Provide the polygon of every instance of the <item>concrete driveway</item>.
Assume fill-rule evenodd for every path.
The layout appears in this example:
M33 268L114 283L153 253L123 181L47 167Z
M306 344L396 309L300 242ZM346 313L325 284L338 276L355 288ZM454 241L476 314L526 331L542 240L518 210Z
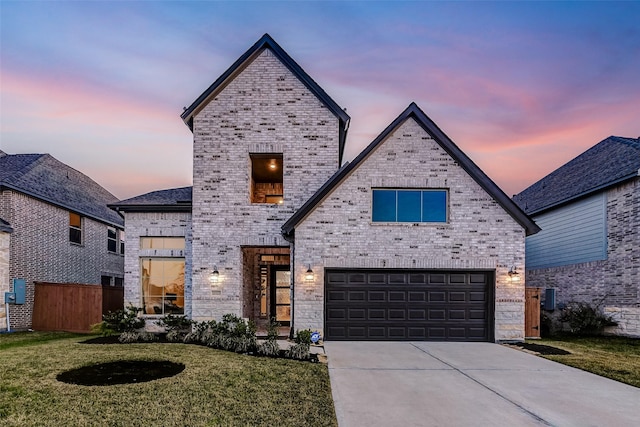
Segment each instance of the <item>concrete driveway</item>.
M541 426L640 426L640 389L607 379L510 348L489 343L393 342L325 342L325 350L328 356L331 385L339 427L376 426Z

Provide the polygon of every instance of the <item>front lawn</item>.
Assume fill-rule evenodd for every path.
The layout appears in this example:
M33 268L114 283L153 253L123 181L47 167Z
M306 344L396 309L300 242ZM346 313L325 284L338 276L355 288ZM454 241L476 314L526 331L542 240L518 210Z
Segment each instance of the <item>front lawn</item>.
M570 355L542 355L542 357L567 365L638 387L640 387L640 339L616 337L584 337L565 336L527 341L529 343L545 345L569 351Z
M35 332L26 333L0 334L2 369L0 373L0 426L75 426L79 425L140 426L192 426L241 425L264 426L337 425L331 395L327 365L281 359L274 359L242 355L195 345L179 344L81 344L89 337ZM56 380L58 373L92 364L119 360L159 360L185 364L185 369L177 375L143 383L102 386L86 386L63 383Z

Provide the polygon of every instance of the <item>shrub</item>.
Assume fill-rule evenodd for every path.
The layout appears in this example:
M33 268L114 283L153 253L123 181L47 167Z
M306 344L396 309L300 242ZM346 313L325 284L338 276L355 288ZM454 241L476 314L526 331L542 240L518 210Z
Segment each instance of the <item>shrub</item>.
M562 310L559 319L562 323L567 323L571 333L579 335L600 334L605 326L616 326L617 324L610 316L606 316L597 308L592 306L587 303L577 302L571 302Z
M298 360L310 360L310 344L304 343L297 343L292 345L289 349L285 351L285 357Z
M91 329L93 332L97 332L104 336L113 335L119 333L135 331L144 327L145 323L144 318L138 317L138 313L143 309L130 305L123 310L118 310L114 312L109 312L103 316L103 321L97 324L91 325Z
M258 345L257 349L257 353L260 355L270 357L278 357L280 354L280 348L278 342L274 340L267 340Z
M183 315L177 316L172 314L168 314L163 317L156 322L157 325L164 327L167 332L174 331L182 331L189 332L191 328L193 321L185 316Z
M295 339L295 343L302 344L311 344L311 339L312 331L310 330L299 330L297 331L296 332Z
M144 331L127 331L120 334L118 338L119 342L124 343L149 342L158 341L158 337L153 333Z
M257 347L258 354L269 357L278 357L280 354L280 348L278 343L279 331L280 323L275 320L275 318L271 318L267 327L267 335L266 340Z

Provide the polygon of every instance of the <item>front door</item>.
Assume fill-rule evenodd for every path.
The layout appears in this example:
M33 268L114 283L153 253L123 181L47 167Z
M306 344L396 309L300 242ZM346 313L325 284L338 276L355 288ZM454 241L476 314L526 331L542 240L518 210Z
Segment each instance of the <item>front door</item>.
M290 280L290 273L289 266L273 266L271 272L271 316L283 326L289 326L291 319L291 303Z

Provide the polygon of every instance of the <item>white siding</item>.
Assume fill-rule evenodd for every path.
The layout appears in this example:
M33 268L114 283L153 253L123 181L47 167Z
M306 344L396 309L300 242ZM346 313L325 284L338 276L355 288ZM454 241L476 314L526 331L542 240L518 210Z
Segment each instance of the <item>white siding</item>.
M607 255L606 220L606 194L604 192L532 218L542 229L542 231L526 238L526 269L551 267L575 264L606 259Z

